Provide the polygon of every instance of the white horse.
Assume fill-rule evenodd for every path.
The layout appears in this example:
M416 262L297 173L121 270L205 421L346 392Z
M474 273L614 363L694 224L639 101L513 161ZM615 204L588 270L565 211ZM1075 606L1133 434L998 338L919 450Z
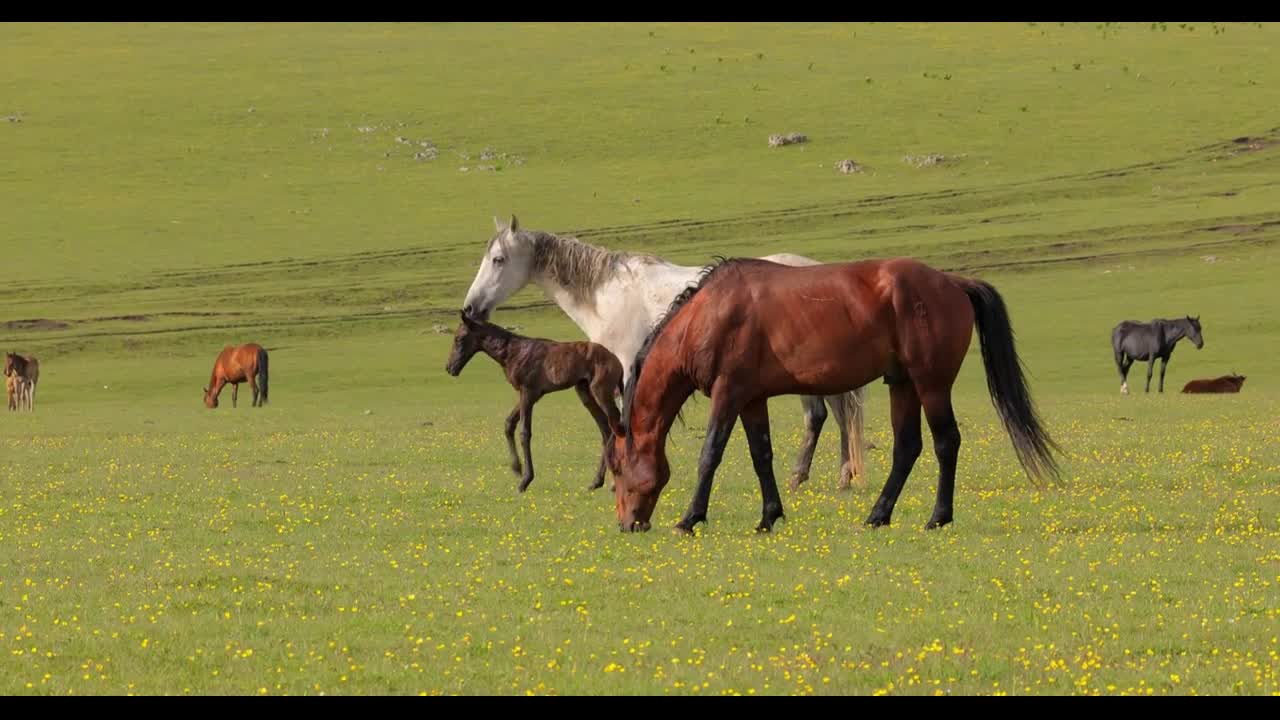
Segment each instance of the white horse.
M654 256L611 251L567 237L521 228L515 215L507 226L494 217L497 232L488 242L480 267L463 303L463 312L486 321L494 309L530 282L537 284L592 341L609 349L623 363L624 383L632 371L633 361L649 331L683 289L696 282L700 268L676 265ZM865 387L855 391L824 398L836 417L841 435L841 490L850 487L854 478L865 488L863 410ZM795 488L808 479L812 457L827 414L822 397L802 396L807 431L793 471L790 487ZM793 266L817 265L818 261L792 254L776 254L762 259Z

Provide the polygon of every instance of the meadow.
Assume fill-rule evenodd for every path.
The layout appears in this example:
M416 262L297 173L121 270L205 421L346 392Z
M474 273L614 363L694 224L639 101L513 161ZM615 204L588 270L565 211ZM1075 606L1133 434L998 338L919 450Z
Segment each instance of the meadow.
M1280 29L1270 24L648 24L0 25L0 197L5 198L0 349L37 354L42 364L35 412L0 415L0 692L7 694L1280 694L1280 321L1275 313L1280 229ZM787 520L758 536L759 492L742 433L735 431L718 474L707 523L693 539L669 532L690 498L708 402L692 399L668 446L674 473L647 534L619 534L611 494L587 490L598 456L596 428L570 392L540 402L532 446L539 475L524 495L507 466L502 424L515 396L492 360L477 356L458 379L443 372L457 313L498 214L525 225L693 265L721 256L795 252L830 261L905 255L994 283L1007 301L1036 402L1063 454L1064 485L1038 487L1026 479L989 401L976 340L954 391L962 436L953 525L925 533L938 472L929 437L888 529L862 526L889 469L888 392L876 383L868 395L869 487L837 492L836 431L829 420L807 485L782 494ZM1108 342L1117 321L1200 315L1206 346L1178 345L1162 393L1142 393L1146 364L1135 364L1123 398ZM271 404L206 410L198 395L223 344L255 341L271 350ZM529 335L581 340L581 332L533 286L497 310L491 320ZM771 401L776 473L786 478L803 429L794 397ZM1185 381L1237 372L1249 377L1240 395L1181 396ZM795 131L808 143L770 149L768 135ZM836 173L841 159L857 160L863 172ZM931 154L945 159L923 167L903 159Z

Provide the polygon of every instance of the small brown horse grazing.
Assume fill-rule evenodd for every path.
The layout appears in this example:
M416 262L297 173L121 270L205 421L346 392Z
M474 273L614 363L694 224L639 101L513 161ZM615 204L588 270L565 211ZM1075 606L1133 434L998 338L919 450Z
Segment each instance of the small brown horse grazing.
M728 260L708 268L699 283L680 294L641 347L624 393L625 427L615 427L608 460L615 477L617 514L622 531L647 530L658 498L671 475L664 450L667 434L683 403L696 389L711 397L710 420L698 468L698 482L693 501L676 529L691 533L698 522L705 521L713 477L736 419L741 418L764 503L758 531L768 531L784 513L773 473L767 398L784 394L831 395L861 387L882 376L889 386L894 440L892 470L867 523L872 526L887 525L904 484L921 450L921 407L931 427L940 468L935 509L925 528L936 528L953 521L953 493L960 434L951 404L951 390L966 354L976 320L990 395L1022 464L1030 475L1058 474L1051 441L1037 416L1016 354L1009 318L1002 298L990 284L941 272L911 259L902 258L794 268L760 260Z
M234 409L237 403L238 385L242 382L248 382L253 393L252 406L260 407L268 403L268 353L263 347L255 343L236 346L226 345L216 359L211 376L209 387L204 388L204 402L207 408L218 408L218 397L225 384L229 383L233 385L232 397Z
M16 396L16 408L14 402L14 395L10 399L10 409L21 409L24 404L29 411L34 411L34 395L39 376L39 361L33 356L25 356L13 353L7 353L4 368L7 389L9 382L8 378L15 378L13 392Z
M525 459L519 491L524 492L535 477L530 447L531 438L532 407L543 395L572 387L597 424L602 437L601 459L591 489L602 487L606 467L605 457L612 435L611 428L619 423L620 417L612 395L622 385L623 369L621 362L604 346L589 342L558 342L521 336L488 322L471 319L464 311L445 370L456 378L477 351L483 351L501 365L509 382L519 393L519 400L506 421L505 432L512 461L511 470L519 475L522 470L514 439L517 423L523 421L522 442Z
M1232 375L1219 377L1214 379L1199 379L1188 382L1182 389L1182 393L1237 393L1241 390L1246 377L1233 373Z

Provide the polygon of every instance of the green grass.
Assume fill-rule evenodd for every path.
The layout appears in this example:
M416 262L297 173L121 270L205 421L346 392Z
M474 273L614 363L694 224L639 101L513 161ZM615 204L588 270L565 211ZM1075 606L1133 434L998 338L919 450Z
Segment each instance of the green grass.
M43 369L35 414L4 414L0 432L0 690L9 693L1050 693L1277 693L1280 476L1275 285L1280 193L1280 75L1272 58L1280 30L1267 24L989 25L7 25L0 27L0 117L0 135L6 283L0 290L0 348L38 354ZM871 490L836 493L834 432L823 437L809 486L783 495L787 518L770 537L753 534L760 498L741 434L733 436L713 494L709 525L693 540L667 533L688 501L708 403L695 400L670 439L674 476L646 536L618 534L610 496L585 491L597 460L593 425L570 393L538 404L533 447L538 477L524 496L507 469L501 424L515 397L492 362L478 357L457 380L442 372L450 341L430 328L452 324L496 215L515 212L525 225L696 264L713 256L797 252L832 261L904 254L992 281L1007 299L1041 413L1065 451L1066 488L1036 490L1024 478L987 398L976 342L955 389L963 436L954 525L925 534L937 463L926 449L886 530L861 527L888 467L887 393L873 385L869 410ZM1119 397L1108 334L1118 320L1200 314L1206 347L1179 346L1164 395ZM272 405L207 412L197 395L222 344L250 340L272 347ZM494 316L526 333L575 340L581 333L532 287ZM777 473L785 477L801 437L797 401L772 402ZM1239 397L1181 397L1182 383L1237 370L1249 378ZM420 162L396 136L435 143L439 157ZM767 149L770 132L805 132L807 145ZM912 168L903 155L949 155L938 167ZM842 177L832 163L853 157L868 171ZM481 162L486 147L508 158Z

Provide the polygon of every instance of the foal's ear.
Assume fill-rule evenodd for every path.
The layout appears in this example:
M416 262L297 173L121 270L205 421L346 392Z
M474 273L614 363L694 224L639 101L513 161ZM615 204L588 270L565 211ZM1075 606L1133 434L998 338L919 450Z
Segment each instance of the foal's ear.
M461 315L461 319L465 326L471 329L477 328L477 324L471 315L467 314L464 310L460 313Z

